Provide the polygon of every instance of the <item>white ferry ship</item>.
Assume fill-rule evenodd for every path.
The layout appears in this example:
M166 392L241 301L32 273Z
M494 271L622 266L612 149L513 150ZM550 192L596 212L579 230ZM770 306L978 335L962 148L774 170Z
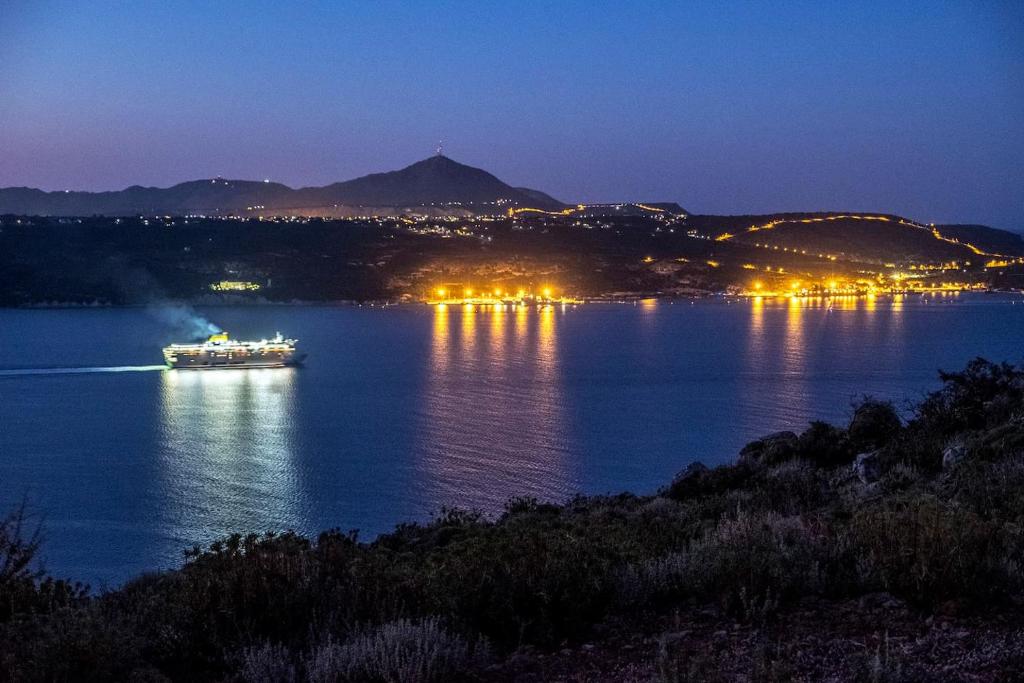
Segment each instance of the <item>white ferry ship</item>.
M222 332L210 336L205 342L188 344L171 344L163 349L164 360L170 368L181 369L225 369L279 367L300 365L306 355L296 350L297 339L284 339L279 332L273 339L256 341L238 341L230 339L228 333Z

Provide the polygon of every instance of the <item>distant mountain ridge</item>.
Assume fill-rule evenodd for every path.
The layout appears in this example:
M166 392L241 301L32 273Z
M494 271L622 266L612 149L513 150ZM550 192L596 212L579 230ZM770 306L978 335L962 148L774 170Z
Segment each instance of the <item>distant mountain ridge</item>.
M541 191L508 185L487 171L457 162L438 154L395 171L376 173L320 187L292 188L277 182L215 178L189 181L166 188L131 186L123 190L102 192L48 191L24 187L0 188L0 214L64 217L101 216L115 217L169 215L305 216L335 218L371 215L390 216L412 213L464 216L483 213L503 213L510 208L533 208L556 212L573 207ZM776 241L787 235L788 241L814 243L819 251L863 252L859 245L869 234L852 228L865 225L854 220L800 227L791 223L769 232L756 233L766 241ZM1024 255L1024 241L1020 234L978 225L938 225L943 235L995 254ZM810 213L731 216L688 215L688 227L715 237L723 232L735 233L737 242L750 241L743 233L751 225L795 217L812 217L836 212L814 212ZM873 232L868 245L880 253L896 246L892 239L913 241L922 251L936 257L954 257L963 249L919 239L922 235L900 232ZM654 207L680 216L689 213L673 202L589 204L581 216L624 216ZM880 227L869 221L868 228Z
M0 214L56 216L121 216L171 214L245 214L257 212L316 210L339 206L392 207L413 207L457 204L483 207L500 201L511 206L527 206L549 210L561 209L566 205L541 191L510 186L486 171L459 163L445 156L437 155L396 171L373 174L321 187L292 188L279 183L216 178L186 182L167 188L132 186L120 191L98 192L57 191L50 192L24 187L0 188Z

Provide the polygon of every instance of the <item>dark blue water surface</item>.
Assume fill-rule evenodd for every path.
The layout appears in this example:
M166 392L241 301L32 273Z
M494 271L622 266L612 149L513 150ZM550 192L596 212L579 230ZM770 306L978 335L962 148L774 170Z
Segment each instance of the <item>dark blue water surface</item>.
M512 495L562 500L578 492L655 491L690 461L729 462L744 443L765 432L804 426L810 419L845 420L852 400L866 392L904 404L938 385L936 369L958 369L974 355L1017 362L1024 356L1024 300L1008 294L889 299L644 302L633 305L593 304L567 308L397 307L262 307L205 309L201 312L239 338L267 337L278 330L298 338L310 357L305 368L199 372L159 370L160 348L177 336L154 312L138 309L0 310L0 504L6 510L25 496L45 521L47 569L100 586L112 586L143 570L178 566L182 550L233 531L359 529L365 538L387 530L400 521L425 519L445 504L495 511Z

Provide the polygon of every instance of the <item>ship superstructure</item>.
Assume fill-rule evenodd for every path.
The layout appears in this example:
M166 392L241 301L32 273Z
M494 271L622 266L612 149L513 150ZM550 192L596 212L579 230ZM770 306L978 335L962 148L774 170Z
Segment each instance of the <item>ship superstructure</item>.
M279 367L299 365L305 357L304 353L297 352L295 339L285 339L279 332L274 338L255 341L239 341L230 339L228 333L222 332L211 336L205 341L200 343L184 344L172 344L162 349L165 361L169 367L177 369L217 369Z

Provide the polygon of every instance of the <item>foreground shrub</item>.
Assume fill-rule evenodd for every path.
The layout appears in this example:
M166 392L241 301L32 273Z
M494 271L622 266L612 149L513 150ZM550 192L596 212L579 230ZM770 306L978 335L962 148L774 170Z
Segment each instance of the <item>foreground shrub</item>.
M788 430L767 435L749 443L740 450L739 458L740 464L776 465L798 456L798 436Z
M886 444L897 436L902 426L901 421L892 403L866 398L856 407L847 432L850 443L855 451L863 451L876 449Z
M930 394L919 404L900 444L902 452L924 469L936 471L942 468L943 450L952 443L962 446L970 459L995 459L1011 453L1024 454L1024 369L1004 363L996 364L977 357L961 372L939 372L944 386Z
M964 370L959 372L939 372L944 386L930 395L919 405L915 421L922 431L930 432L940 437L947 438L957 433L995 427L1010 420L1014 413L1020 410L1024 395L1024 370L1005 363L995 364L979 357L970 362Z
M812 421L808 429L799 436L797 444L797 456L822 467L829 467L848 464L852 461L855 454L849 440L846 431L821 421Z
M432 617L418 622L402 620L381 625L365 632L343 644L328 643L315 648L303 659L303 666L310 683L332 683L336 681L378 681L387 683L448 681L479 667L490 657L486 643L482 639L472 643L442 627L440 620Z
M733 465L725 465L711 469L697 463L688 467L661 493L672 499L682 501L692 500L701 497L718 495L745 487L755 474L755 470L749 463L740 463Z
M294 683L298 676L296 668L292 662L292 654L288 648L282 645L268 643L261 646L246 648L243 652L241 658L241 678L247 683Z
M432 613L451 615L460 626L479 631L495 641L513 647L523 643L556 644L567 638L578 637L605 615L611 600L610 569L618 563L622 548L601 531L607 527L596 522L571 525L559 519L545 521L536 517L514 517L507 524L477 527L464 537L450 543L440 552L429 557L421 566L425 602Z
M242 536L234 535L213 543L208 551L192 550L184 567L176 572L144 576L101 600L109 611L121 615L149 644L150 656L172 677L185 678L198 670L226 674L225 653L264 642L301 646L309 627L329 620L336 601L323 599L342 585L346 564L331 565L320 561L320 553L330 547L329 542L315 552L312 542L293 533Z
M921 471L913 465L902 461L898 461L891 467L886 472L882 480L882 485L884 490L889 493L907 490L921 483L924 477Z
M819 592L822 585L821 568L828 554L825 541L798 518L782 517L775 513L755 514L741 511L724 518L701 538L691 543L684 551L630 565L621 573L619 585L623 602L650 602L692 597L719 602L730 613L749 618L769 615L780 603L807 593Z
M820 507L826 503L828 498L829 480L828 472L805 460L793 460L764 473L757 484L758 489L764 493L765 508L785 516L795 516Z
M76 681L163 680L144 656L145 641L116 615L106 612L97 603L78 608L65 608L0 631L0 680L23 681Z
M1006 583L1006 576L997 558L1003 557L997 528L971 511L946 504L928 494L890 500L859 511L851 519L850 532L861 579L867 588L885 590L922 604L934 604L949 598L986 596Z
M88 588L82 584L53 579L36 567L37 557L41 543L40 527L31 525L26 505L23 501L16 509L0 519L0 624L30 615L49 613L59 609L84 603Z
M986 519L1000 519L1009 523L1024 526L1024 457L1006 457L993 461L974 461L963 464L941 482L940 490L943 495Z

